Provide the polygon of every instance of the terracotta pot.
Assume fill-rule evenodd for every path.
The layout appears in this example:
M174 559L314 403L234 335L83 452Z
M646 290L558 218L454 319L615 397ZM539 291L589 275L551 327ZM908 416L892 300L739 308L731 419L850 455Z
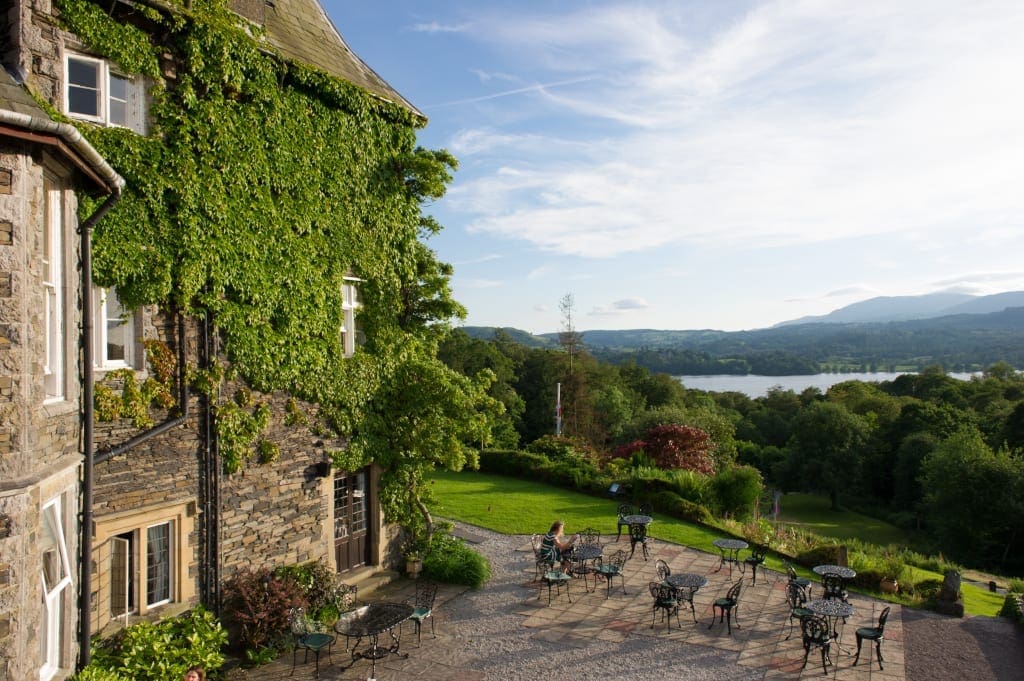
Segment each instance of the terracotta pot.
M898 583L895 579L887 578L883 578L880 583L880 589L883 593L894 594L898 592L899 588Z
M415 579L422 570L423 564L421 559L406 559L406 572L408 576Z

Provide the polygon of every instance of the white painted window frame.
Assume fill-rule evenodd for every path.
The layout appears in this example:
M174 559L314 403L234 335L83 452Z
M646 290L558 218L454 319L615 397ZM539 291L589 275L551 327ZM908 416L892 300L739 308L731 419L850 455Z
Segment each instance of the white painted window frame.
M47 524L42 530L52 535L62 576L52 587L48 586L44 565L39 566L43 597L43 620L40 635L41 664L39 673L41 681L50 681L60 669L60 661L63 626L62 617L62 600L65 596L65 592L72 584L72 575L71 564L68 556L60 495L46 503L42 509L41 522Z
M361 344L356 318L358 311L362 306L358 290L358 284L364 280L350 276L344 276L342 287L342 311L343 317L340 332L341 343L344 357L350 357L354 355L357 345Z
M145 108L145 91L143 78L136 76L131 76L121 72L103 59L70 52L65 54L64 69L64 111L71 117L111 127L125 127L143 135L146 131ZM72 61L93 65L97 74L97 83L98 113L94 115L71 111L71 96L70 65ZM115 99L111 85L111 78L123 79L127 84L127 99L124 100L127 120L123 123L111 121L111 100Z
M148 525L145 533L141 540L142 568L140 572L140 594L145 603L147 609L158 607L175 601L175 595L176 549L176 524L172 519ZM150 566L149 561L149 530L161 526L168 526L167 546L168 550L167 563L167 589L168 597L162 600L150 602L149 573Z
M138 368L136 345L136 313L128 310L121 306L124 316L117 315L117 319L124 328L126 337L124 359L110 359L108 355L108 335L110 322L114 319L110 316L111 302L111 297L117 295L115 289L93 286L93 298L94 322L93 327L94 369L105 371L123 368Z
M44 299L45 347L44 375L45 399L46 403L62 401L66 398L67 351L66 346L67 291L64 279L66 254L64 249L65 237L65 193L57 179L44 172L44 201L43 278L42 283Z

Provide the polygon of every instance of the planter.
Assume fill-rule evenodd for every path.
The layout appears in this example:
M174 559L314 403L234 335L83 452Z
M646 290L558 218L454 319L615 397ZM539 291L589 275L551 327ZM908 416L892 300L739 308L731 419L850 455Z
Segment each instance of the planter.
M883 578L880 583L880 589L883 593L890 594L898 593L899 587L897 580L889 578Z
M411 578L416 579L422 570L423 564L422 560L417 558L406 558L406 573Z

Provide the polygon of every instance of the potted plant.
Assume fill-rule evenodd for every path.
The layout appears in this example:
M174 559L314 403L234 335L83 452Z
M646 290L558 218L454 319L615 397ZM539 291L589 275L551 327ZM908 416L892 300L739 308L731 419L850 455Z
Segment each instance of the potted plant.
M423 559L426 553L427 545L416 533L410 532L406 540L403 545L402 554L405 560L405 564L406 574L413 579L417 578L423 567Z
M906 567L904 562L898 555L887 553L878 561L877 566L882 575L879 587L883 593L894 594L899 591L899 582L904 579L906 572Z

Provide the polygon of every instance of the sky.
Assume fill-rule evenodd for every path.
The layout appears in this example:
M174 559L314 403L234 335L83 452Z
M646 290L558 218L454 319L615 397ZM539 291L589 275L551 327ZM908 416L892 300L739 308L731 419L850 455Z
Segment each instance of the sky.
M1024 5L1020 0L783 1L451 0L320 0L353 51L430 119L417 138L423 147L449 149L461 163L446 196L425 209L446 227L428 243L453 268L454 297L469 309L465 325L511 326L535 333L558 331L564 324L559 302L571 294L575 329L756 329L808 315L819 315L868 298L952 291L981 295L1024 288Z

